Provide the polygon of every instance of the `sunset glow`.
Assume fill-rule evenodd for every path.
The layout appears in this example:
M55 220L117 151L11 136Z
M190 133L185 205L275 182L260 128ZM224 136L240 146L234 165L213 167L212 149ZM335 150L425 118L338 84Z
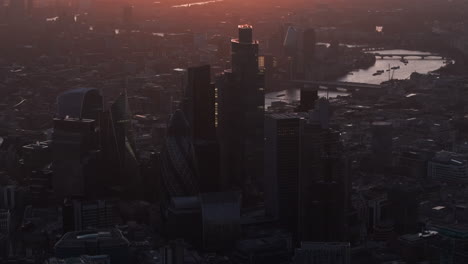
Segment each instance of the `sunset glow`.
M468 0L0 0L0 264L398 264L468 264Z

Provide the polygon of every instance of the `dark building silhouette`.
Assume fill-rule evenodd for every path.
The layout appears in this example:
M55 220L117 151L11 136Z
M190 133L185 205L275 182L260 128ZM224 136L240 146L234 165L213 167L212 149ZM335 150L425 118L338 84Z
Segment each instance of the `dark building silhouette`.
M200 246L202 241L202 223L201 206L199 196L192 196L188 197L172 197L167 208L165 231L169 240L184 238L183 239L192 245L196 246Z
M216 140L215 111L215 86L211 81L211 68L208 64L203 66L188 68L187 72L188 78L186 89L186 105L185 110L186 116L191 128L194 141L201 140Z
M232 48L232 69L224 72L217 81L218 97L218 124L221 149L221 167L224 186L233 186L239 188L245 188L249 185L258 183L259 179L263 173L263 154L264 138L263 134L264 114L264 75L259 71L258 60L258 42L252 39L252 26L242 24L239 28L239 38L231 40ZM249 198L246 192L243 197Z
M389 206L389 210L393 220L395 231L400 234L414 233L419 231L418 226L418 213L419 201L417 196L417 192L416 188L412 188L408 186L396 185L391 188L388 193Z
M121 231L117 229L99 229L97 230L90 231L70 232L65 234L56 244L54 248L56 257L61 258L66 258L79 257L82 255L108 255L112 263L128 263L130 256L129 248L130 244L128 240L123 235Z
M198 195L199 191L197 176L196 162L193 144L190 133L190 128L186 119L182 111L178 109L171 118L162 154L162 175L163 185L167 195L170 197L179 196L191 196Z
M325 99L318 101L316 108L306 121L307 113L274 114L266 118L265 132L266 137L265 162L265 201L268 214L276 217L280 225L292 232L295 241L344 241L347 228L347 218L349 199L349 188L348 165L343 156L340 139L339 132L328 127L329 114L326 103L319 103Z
M119 223L119 213L118 204L116 201L96 200L70 200L66 199L62 206L62 210L64 229L65 232L75 231L90 230L100 228L110 228Z
M393 131L392 123L383 121L373 122L372 125L372 146L371 144L373 159L373 163L375 170L379 171L383 171L386 167L390 167L392 164L392 148L393 144L392 140L392 129Z
M10 0L9 3L9 9L8 11L11 16L12 17L16 17L16 19L20 18L21 16L25 15L26 9L26 4L25 0Z
M122 22L124 25L125 26L129 26L132 24L133 20L133 6L129 4L126 4L122 9Z
M139 164L137 158L137 152L134 133L132 123L132 114L130 110L127 93L125 89L124 92L119 95L110 107L108 125L110 125L110 135L113 141L112 144L108 145L116 154L117 162L117 166L119 169L118 179L117 180L126 193L133 196L138 195L138 189L141 184L141 180L139 168ZM112 166L116 166L116 164L112 164Z
M309 80L313 78L313 69L315 60L316 46L316 34L314 29L311 28L307 29L303 32L303 43L302 47L303 53L303 65L304 69L303 70L305 79Z
M347 160L343 157L342 148L339 131L324 127L315 121L310 121L304 127L301 153L302 157L299 206L300 210L299 221L299 239L302 241L318 241L327 242L346 241L347 231L347 216L348 212L350 195L349 168Z
M241 210L241 194L238 192L219 192L217 193L206 193L200 194L200 198L202 217L203 243L203 247L208 250L217 250L230 249L234 246L236 241L239 237L241 232L241 218L240 214Z
M97 89L91 88L79 88L77 89L69 90L61 94L57 98L57 117L60 118L70 117L71 118L79 118L92 119L97 121L99 117L99 113L103 112L103 106L102 97Z
M337 243L303 242L300 248L296 249L293 261L294 264L307 264L311 263L324 264L351 264L351 252L349 243Z
M299 183L301 164L301 133L304 120L297 114L273 114L266 117L265 124L265 176L264 180L265 184L265 202L268 214L274 216L282 227L296 234L298 226L299 207Z
M220 176L219 158L220 152L216 132L216 125L215 90L215 86L211 81L211 67L207 65L189 68L187 72L188 77L186 89L186 95L184 111L186 114L190 127L197 160L197 165L199 173L199 178L200 190L203 192L210 192L219 191L220 185Z
M301 69L300 68L299 59L300 61L299 42L300 34L294 26L290 25L287 29L284 40L283 45L283 54L287 57L288 69L287 68L288 74L288 79L294 79L297 77L298 73Z
M300 104L297 109L298 112L307 112L313 109L318 98L318 87L311 85L305 85L305 87L302 87L300 91Z
M54 129L52 145L52 152L53 162L52 166L53 172L53 187L55 192L58 197L80 196L85 196L87 192L91 191L89 184L97 177L97 156L98 152L96 126L96 121L88 119L79 119L70 118L66 119L54 119Z
M132 117L130 112L127 94L126 92L122 92L117 98L111 106L110 111L110 117L112 126L113 134L118 155L119 155L120 165L123 169L124 165L127 155L134 156L136 151L135 146L133 131L131 121Z

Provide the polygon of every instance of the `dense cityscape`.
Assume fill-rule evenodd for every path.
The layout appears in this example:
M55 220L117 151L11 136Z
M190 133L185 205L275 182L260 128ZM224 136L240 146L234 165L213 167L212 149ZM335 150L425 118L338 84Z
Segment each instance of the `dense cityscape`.
M0 0L0 263L81 264L443 264L468 264L468 21L466 0L320 0L314 1L248 0Z

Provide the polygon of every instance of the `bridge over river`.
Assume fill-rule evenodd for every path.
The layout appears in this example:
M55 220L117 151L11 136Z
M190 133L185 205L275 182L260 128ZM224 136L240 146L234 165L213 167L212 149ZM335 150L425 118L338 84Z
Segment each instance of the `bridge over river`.
M377 53L372 53L377 57L375 58L386 59L386 58L393 59L412 59L419 58L417 59L443 60L447 60L448 58L444 56L437 54L417 53L406 53L408 54L402 53L395 53L375 52Z
M378 84L361 83L353 82L328 81L324 81L302 80L291 80L290 83L297 85L309 86L309 87L317 89L330 90L330 91L342 89L346 89L348 91L358 90L371 89L373 90L382 88L382 86Z

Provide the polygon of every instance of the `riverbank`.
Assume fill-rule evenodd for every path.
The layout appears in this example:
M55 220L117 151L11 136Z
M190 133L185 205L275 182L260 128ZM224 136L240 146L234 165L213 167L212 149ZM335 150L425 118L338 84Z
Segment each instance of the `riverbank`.
M391 79L398 79L402 80L407 79L415 72L422 74L427 74L438 70L445 71L442 67L446 66L449 68L453 66L445 65L443 60L411 60L406 64L397 59L387 59L385 60L376 60L372 66L364 69L359 69L352 71L352 74L347 74L334 80L344 82L352 82L376 84L380 84ZM283 87L274 91L268 91L265 95L265 105L266 107L270 106L273 101L282 101L288 103L299 100L300 98L300 89L292 86L288 88L295 88L297 89L287 89L287 87ZM319 91L319 96L327 96L331 98L342 95L347 95L346 93L340 92L335 92ZM420 53L420 51L396 50L388 50L389 53ZM376 76L372 75L379 70L383 70L386 72ZM396 70L386 71L390 68L395 67Z
M334 81L338 79L342 78L354 71L363 70L370 68L376 64L376 60L375 56L369 53L360 52L359 54L348 54L345 58L331 61L319 61L315 62L319 65L314 71L314 80L325 81ZM294 86L288 85L286 80L282 81L278 80L272 80L272 82L267 85L266 90L267 93L281 91L289 89L294 88ZM278 85L279 81L283 83L283 85Z

